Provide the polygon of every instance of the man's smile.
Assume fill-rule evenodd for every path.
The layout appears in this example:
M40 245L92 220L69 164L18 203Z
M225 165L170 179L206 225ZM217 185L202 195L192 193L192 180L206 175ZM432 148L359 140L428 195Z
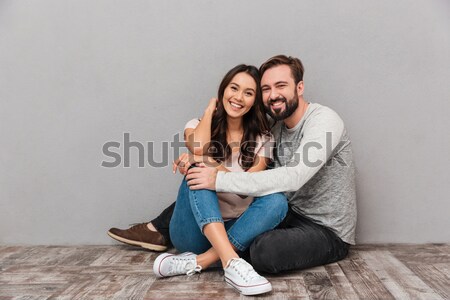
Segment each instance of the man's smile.
M269 103L270 107L277 113L278 113L282 110L283 106L286 102L286 99L277 99L273 100L270 100Z

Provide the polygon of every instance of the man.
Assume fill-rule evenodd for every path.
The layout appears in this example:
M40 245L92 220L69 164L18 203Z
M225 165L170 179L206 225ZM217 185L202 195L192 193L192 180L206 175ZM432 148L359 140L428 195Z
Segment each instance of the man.
M350 244L355 244L356 204L354 173L354 166L350 141L341 118L330 108L314 103L308 103L303 96L304 88L303 77L304 69L300 59L278 55L266 61L260 68L263 99L267 114L275 121L272 131L276 142L274 169L254 173L220 172L211 167L193 168L188 171L186 177L191 189L206 189L252 196L260 196L278 192L286 192L289 204L289 214L276 229L265 233L256 238L246 255L256 270L273 273L289 270L306 268L329 263L345 258ZM163 252L169 241L168 227L173 209L173 203L159 217L147 224L139 224L127 230L111 229L108 234L119 241Z

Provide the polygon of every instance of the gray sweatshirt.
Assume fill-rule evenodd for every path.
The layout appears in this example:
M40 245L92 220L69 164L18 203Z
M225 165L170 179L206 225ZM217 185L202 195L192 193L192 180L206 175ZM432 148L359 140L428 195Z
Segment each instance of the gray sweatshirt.
M253 196L261 196L278 192L285 192L291 209L298 214L310 219L315 223L328 227L333 231L344 241L350 244L355 244L356 209L355 180L355 172L350 141L341 118L331 109L316 103L310 103L303 117L294 128L287 129L283 122L278 122L272 130L276 143L275 156L275 169L252 173L218 172L216 182L216 192L228 192Z

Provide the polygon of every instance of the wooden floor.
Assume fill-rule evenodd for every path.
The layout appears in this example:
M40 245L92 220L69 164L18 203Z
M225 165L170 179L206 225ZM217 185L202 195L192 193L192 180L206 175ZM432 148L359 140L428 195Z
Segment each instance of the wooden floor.
M183 276L161 279L156 279L151 270L153 261L157 254L134 248L123 246L84 246L76 247L42 246L25 247L21 246L0 246L0 299L137 299L207 299L218 298L222 299L251 298L240 295L224 283L222 270L214 269L189 277ZM297 271L275 276L266 276L274 286L271 293L254 298L263 299L450 299L450 244L427 244L425 245L361 245L352 248L348 258L340 262L301 271Z

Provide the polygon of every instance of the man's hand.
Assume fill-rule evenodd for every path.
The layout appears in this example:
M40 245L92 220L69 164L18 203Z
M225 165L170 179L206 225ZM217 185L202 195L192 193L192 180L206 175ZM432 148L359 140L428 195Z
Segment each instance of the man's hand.
M213 167L208 167L203 163L199 163L198 167L189 169L186 176L187 183L190 189L193 190L206 189L211 190L215 190L215 185L217 174L217 169Z

